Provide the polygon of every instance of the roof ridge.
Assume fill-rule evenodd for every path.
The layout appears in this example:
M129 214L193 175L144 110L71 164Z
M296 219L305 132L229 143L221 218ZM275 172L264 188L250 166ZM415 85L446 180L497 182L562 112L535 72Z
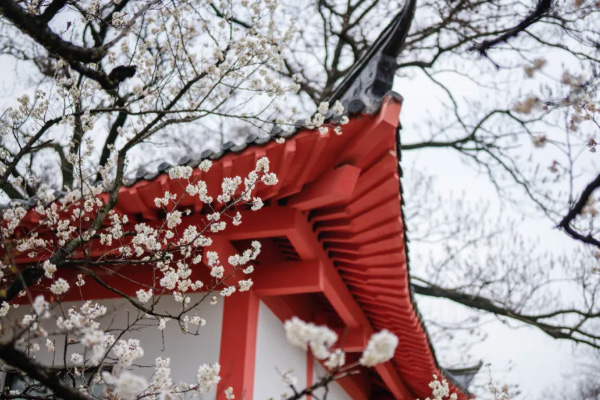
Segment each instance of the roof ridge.
M339 100L349 112L363 111L371 114L377 112L381 106L384 96L391 91L397 64L397 59L402 49L413 19L416 6L416 0L406 0L404 7L395 16L374 42L354 64L344 78L327 99L330 103Z

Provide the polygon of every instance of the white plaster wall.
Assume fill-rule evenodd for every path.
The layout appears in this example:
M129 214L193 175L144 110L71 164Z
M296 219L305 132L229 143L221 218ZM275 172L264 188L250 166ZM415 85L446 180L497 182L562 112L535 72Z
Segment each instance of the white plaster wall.
M327 396L327 400L353 400L342 387L336 382L329 383L329 390ZM313 384L319 381L322 377L326 375L325 371L320 364L320 363L315 360L313 370ZM319 398L323 398L324 390L326 389L322 388L315 391L315 395Z
M283 327L283 323L260 301L258 320L254 387L253 400L280 399L282 394L291 392L289 388L282 380L278 370L282 372L292 370L292 374L298 379L297 387L301 389L305 387L307 379L306 373L307 369L307 356L306 352L290 345L287 341Z
M197 307L197 314L204 318L207 322L206 326L200 328L198 336L182 333L177 322L173 321L168 322L164 331L158 329L156 323L149 320L140 329L123 336L123 339L132 338L139 339L144 350L144 356L136 361L136 365L155 366L155 357L167 357L171 359L172 378L174 383L184 382L195 382L199 365L206 363L212 364L219 361L223 312L223 301L211 306L207 301ZM107 313L103 318L98 320L104 329L109 328L117 329L126 327L128 320L135 318L139 311L123 298L98 301L107 307ZM42 363L59 367L64 365L62 357L64 347L60 338L56 337L56 353L49 353L46 349L45 340L38 340L41 350L36 354L36 358ZM175 302L172 296L163 296L156 310L170 309L175 314L182 304ZM30 306L22 306L10 312L8 316L13 323L22 320L23 315L30 312ZM70 363L69 357L71 353L78 352L83 353L83 345L70 345L66 364ZM153 373L154 368L136 368L134 372L149 377ZM62 305L64 310L81 303L69 302ZM191 294L192 302L197 301L203 293ZM214 393L209 393L204 399L215 399ZM51 326L45 326L50 333L56 328ZM53 354L61 355L54 360Z

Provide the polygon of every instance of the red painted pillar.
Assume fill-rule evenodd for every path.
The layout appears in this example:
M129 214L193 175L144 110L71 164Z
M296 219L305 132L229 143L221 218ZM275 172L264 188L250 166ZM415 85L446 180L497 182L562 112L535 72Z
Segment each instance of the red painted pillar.
M236 292L231 296L224 299L224 306L220 353L221 381L217 389L217 400L226 400L224 390L232 386L237 399L252 400L254 378L259 300L253 291L240 293Z
M314 384L313 380L314 368L314 358L312 353L310 350L306 352L307 354L307 370L306 372L307 376L306 383L306 387L310 387ZM305 400L312 400L312 395L307 395Z

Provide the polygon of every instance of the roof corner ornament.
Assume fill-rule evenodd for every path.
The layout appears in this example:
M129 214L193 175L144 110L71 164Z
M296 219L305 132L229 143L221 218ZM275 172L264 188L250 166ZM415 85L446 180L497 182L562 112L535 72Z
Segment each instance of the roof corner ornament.
M459 368L444 368L445 375L451 379L460 389L467 393L469 392L469 387L471 383L477 374L483 366L483 361L479 361L476 365Z
M403 46L412 22L416 6L416 0L407 0L403 8L394 18L365 53L354 65L329 98L329 103L339 100L350 113L355 113L360 111L373 114L379 110L383 97L391 91L394 77L397 67L397 58Z

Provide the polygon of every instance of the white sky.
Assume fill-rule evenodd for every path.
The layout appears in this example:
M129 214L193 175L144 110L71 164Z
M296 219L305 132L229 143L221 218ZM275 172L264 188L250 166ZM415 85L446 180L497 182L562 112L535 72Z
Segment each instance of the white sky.
M511 326L522 326L517 329L507 327L499 321L495 321L484 328L488 336L484 341L473 348L475 358L491 364L492 377L496 383L518 384L524 399L540 398L543 390L563 381L563 375L571 369L575 363L574 346L570 343L553 339L538 330L512 322ZM454 150L428 150L424 151L403 151L404 180L412 167L436 177L436 189L443 193L468 192L470 199L491 201L492 206L501 206L494 189L486 176L479 175L475 169L464 164ZM404 98L404 102L401 117L403 128L402 134L409 143L415 132L410 132L424 115L425 110L431 111L431 106L437 102L431 98L441 95L430 88L432 84L418 75L415 79L406 79L396 78L395 88ZM563 233L557 231L547 219L524 218L521 229L541 238L541 246L548 249L563 249L572 243ZM446 301L417 296L418 307L425 316L443 315L449 320L453 314L458 320L464 313L464 308ZM487 370L481 370L479 378L486 382L488 374ZM406 203L426 201L426 199L413 199L406 197ZM419 262L412 257L411 264Z

